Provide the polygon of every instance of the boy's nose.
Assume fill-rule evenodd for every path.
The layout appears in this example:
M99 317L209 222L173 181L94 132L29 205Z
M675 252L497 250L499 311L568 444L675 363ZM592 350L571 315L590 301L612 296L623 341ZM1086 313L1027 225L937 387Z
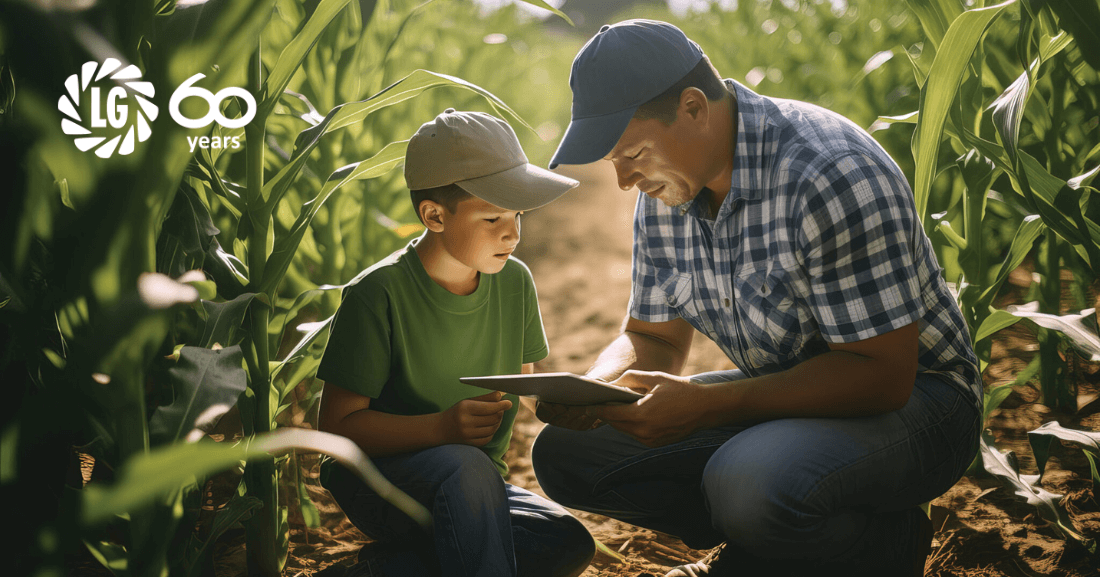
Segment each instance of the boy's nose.
M504 238L506 240L514 240L518 241L520 237L520 221L518 217L513 220L510 226L505 229Z

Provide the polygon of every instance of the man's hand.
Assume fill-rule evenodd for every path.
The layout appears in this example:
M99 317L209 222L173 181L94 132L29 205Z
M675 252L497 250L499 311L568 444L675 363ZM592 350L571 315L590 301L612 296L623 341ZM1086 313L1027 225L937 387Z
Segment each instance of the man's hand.
M502 392L496 391L484 395L460 401L440 414L442 423L442 435L445 443L466 444L480 447L485 445L492 439L500 425L505 411L511 408L512 404L510 400L502 400Z
M590 406L573 406L539 401L537 404L536 417L541 421L548 424L572 430L583 431L593 429L600 424L596 412L596 407Z
M708 425L700 421L700 403L699 394L702 386L691 382L686 378L659 372L645 372L630 370L612 384L635 390L647 396L631 404L597 408L597 415L613 427L629 435L645 445L653 447L671 444Z

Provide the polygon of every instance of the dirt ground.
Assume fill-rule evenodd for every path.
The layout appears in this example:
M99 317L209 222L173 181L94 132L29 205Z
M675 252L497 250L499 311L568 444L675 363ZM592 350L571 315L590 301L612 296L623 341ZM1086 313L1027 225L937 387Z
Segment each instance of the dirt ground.
M516 255L531 266L536 282L552 355L536 365L539 372L562 371L583 372L618 331L626 310L630 281L631 219L635 195L617 189L610 168L581 167L572 172L583 184L552 205L525 216L523 241ZM932 516L936 532L925 575L948 577L1027 577L1032 576L1097 577L1097 557L1090 557L1082 547L1066 540L1028 504L990 476L967 476L933 503ZM1038 474L1025 432L1055 419L1066 427L1100 431L1100 365L1072 360L1071 375L1080 385L1079 410L1075 416L1061 415L1037 403L1038 391L1030 386L1019 386L992 416L990 426L1000 448L1015 450L1023 473ZM316 457L299 456L305 476L314 478L309 489L323 521L320 528L306 529L294 498L289 498L291 533L290 553L284 577L307 577L331 565L352 563L364 539L316 481ZM622 560L599 552L584 577L660 577L669 566L700 558L708 552L687 549L677 539L597 515L575 512L599 541L621 554ZM1055 446L1042 483L1046 489L1066 496L1063 503L1076 530L1089 538L1100 539L1100 509L1089 476L1089 465L1079 449ZM1016 326L1001 332L995 339L992 362L985 374L986 387L1012 381L1039 349L1029 330ZM542 426L527 409L521 409L508 456L511 472L509 482L541 493L530 464L530 445ZM234 529L219 540L214 563L221 577L245 577L243 532ZM691 373L734 367L710 340L698 335L686 370ZM1020 271L1016 284L1026 286L1029 273ZM1017 287L1006 299L1018 299L1023 290Z

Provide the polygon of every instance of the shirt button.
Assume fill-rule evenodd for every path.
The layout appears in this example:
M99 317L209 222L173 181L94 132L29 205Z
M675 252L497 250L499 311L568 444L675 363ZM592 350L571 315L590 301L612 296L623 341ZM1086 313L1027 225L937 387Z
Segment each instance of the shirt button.
M731 307L731 300L727 297L723 299L723 302L724 306L728 308Z

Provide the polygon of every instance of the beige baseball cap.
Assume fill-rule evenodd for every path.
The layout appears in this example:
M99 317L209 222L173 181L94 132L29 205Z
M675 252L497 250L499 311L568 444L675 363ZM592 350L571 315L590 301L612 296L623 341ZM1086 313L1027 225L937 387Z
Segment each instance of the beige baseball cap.
M513 130L505 121L485 113L460 111L449 108L430 122L423 124L409 142L404 170L407 185L410 190L420 190L453 184L490 203L508 210L530 210L547 204L578 185L578 181L530 164Z

